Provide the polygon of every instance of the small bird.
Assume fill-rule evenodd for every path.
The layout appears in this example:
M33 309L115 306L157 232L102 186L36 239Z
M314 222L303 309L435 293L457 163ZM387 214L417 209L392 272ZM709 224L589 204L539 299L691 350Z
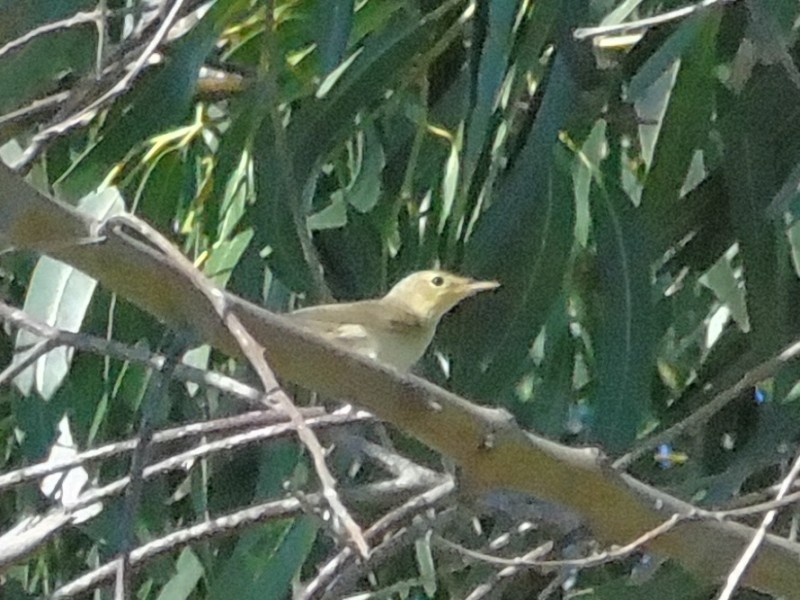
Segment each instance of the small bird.
M407 371L421 358L433 337L441 317L463 300L479 292L497 288L500 284L494 281L478 281L439 270L427 270L410 274L400 281L382 298L348 303L320 305L296 310L287 316L298 325L352 351L366 356L402 371Z

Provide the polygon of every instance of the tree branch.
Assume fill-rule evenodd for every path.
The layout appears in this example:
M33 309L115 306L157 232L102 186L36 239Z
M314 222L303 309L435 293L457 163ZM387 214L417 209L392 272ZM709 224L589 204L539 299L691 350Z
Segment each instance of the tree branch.
M288 320L227 293L226 302L267 353L270 363L282 377L329 396L349 399L409 433L435 450L453 458L478 486L524 491L551 502L564 504L581 514L601 542L608 544L636 538L675 514L690 514L695 507L605 466L596 451L569 448L524 432L504 412L480 407L413 375L405 375L339 348L294 326ZM0 242L29 250L46 252L100 280L102 284L174 326L192 328L200 338L234 357L242 352L207 298L158 252L121 232L112 231L101 241L95 242L99 224L67 206L38 193L7 168L0 165ZM679 560L688 569L707 579L721 579L755 534L752 528L732 523L693 521L680 524L647 545L650 551ZM800 590L800 545L769 534L745 578L746 584L771 594L797 598Z

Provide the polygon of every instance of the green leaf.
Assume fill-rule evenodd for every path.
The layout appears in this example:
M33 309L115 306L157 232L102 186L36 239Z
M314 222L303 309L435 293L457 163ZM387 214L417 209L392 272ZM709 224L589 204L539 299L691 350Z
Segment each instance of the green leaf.
M304 517L294 520L273 521L250 528L239 537L231 554L224 560L217 562L208 594L208 599L223 598L251 599L287 598L291 580L304 561L316 536L316 525L313 520ZM265 500L280 497L285 493L285 482L296 475L298 468L299 451L296 443L285 440L270 444L262 449L257 473L253 474L252 463L245 467L249 474L248 487L254 483L256 500ZM234 490L224 489L225 498L217 498L221 502L240 501L241 489ZM230 472L216 475L212 485L228 487ZM238 485L244 472L240 472L234 480Z
M425 535L415 541L415 550L417 565L420 576L420 580L427 596L432 598L436 595L437 589L436 567L431 546L431 540L432 532L430 529Z
M750 328L746 305L744 289L739 283L730 260L727 256L723 256L712 268L707 271L701 279L714 293L719 300L728 307L733 318L743 331L747 332Z
M626 20L639 6L643 0L623 0L609 13L603 18L600 24L603 25L615 25L620 24Z
M246 230L240 232L231 239L218 242L212 250L209 258L204 268L205 273L219 286L225 287L229 279L234 268L238 263L250 243L253 236L252 230Z
M563 296L555 306L544 331L545 337L543 357L538 371L541 375L541 382L536 386L532 399L515 408L514 413L521 426L532 429L540 433L557 439L564 433L573 399L573 382L577 344L569 328L569 318L566 301Z
M518 0L485 0L479 3L488 14L485 35L481 45L474 44L472 50L472 61L478 66L474 71L471 93L473 100L466 133L462 161L466 178L469 179L476 168L479 156L483 152L493 128L489 125L491 117L498 107L501 86L505 78L508 65L509 54L513 43L513 28L518 6ZM456 213L456 218L462 218L463 214Z
M318 0L316 4L317 26L315 30L318 51L320 55L320 62L323 76L329 74L341 61L344 56L354 20L354 0Z
M361 213L369 212L375 207L382 192L382 173L386 163L386 159L377 130L374 124L370 123L364 127L361 153L362 157L359 170L350 185L343 192L348 203Z
M135 211L160 231L167 231L183 204L187 195L187 180L191 174L191 170L179 152L167 152L157 158L153 164L149 166L142 182Z
M311 215L307 219L307 225L310 230L317 231L328 229L334 229L342 227L347 223L347 205L343 199L341 193L337 193L332 198L331 204L319 211Z
M210 228L214 232L215 218L222 218L222 205L226 196L232 193L231 189L242 183L247 174L247 162L242 158L252 148L264 121L269 119L268 103L269 99L267 86L263 78L260 78L240 96L231 101L230 113L231 123L222 135L215 157L216 161L214 172L213 191L206 206ZM256 240L260 237L256 228Z
M362 2L356 7L355 20L351 32L350 41L350 45L354 45L368 35L386 26L386 25L397 12L405 9L409 6L405 0L371 0L368 2Z
M63 414L61 410L54 408L53 403L46 401L35 395L23 397L15 394L12 398L12 411L15 426L22 434L20 444L21 455L32 461L39 460L45 457L50 446L56 435L57 424Z
M384 99L387 88L399 85L413 64L412 57L423 55L434 46L445 29L453 24L460 14L461 2L450 1L420 18L405 13L397 13L386 27L367 38L358 55L324 97L314 99L298 110L289 127L288 133L298 189L305 188L308 178L321 163L336 143L347 138L354 127L356 116Z
M598 120L583 145L579 154L574 162L573 169L573 185L576 204L576 224L575 228L577 241L584 248L588 247L591 224L590 204L589 199L593 177L593 171L602 161L606 145L606 121Z
M456 202L457 186L460 170L460 164L458 152L458 147L457 142L452 144L450 152L444 166L444 171L442 179L441 202L436 204L440 206L439 213L439 224L437 232L440 236L448 223L450 223L452 232L458 230L464 214L453 214L453 209Z
M797 119L800 114L800 93L777 66L755 72L735 112L726 115L720 125L720 134L725 147L722 171L730 202L730 216L739 244L739 251L744 268L745 295L755 345L771 345L777 332L787 332L798 329L788 317L788 308L796 296L797 279L790 267L790 249L782 225L766 218L770 200L793 170L800 155L796 136L800 134Z
M127 155L136 144L142 142L155 133L184 122L187 116L195 90L199 71L229 19L247 6L246 0L221 0L214 3L197 24L172 45L164 63L146 71L137 82L129 101L118 101L112 110L101 136L59 181L59 189L67 196L80 196L97 187L98 181L102 181L113 166Z
M191 548L184 548L181 552L176 562L175 568L176 572L166 585L162 588L156 600L184 600L192 594L205 571L202 564Z
M307 293L312 291L313 286L300 239L301 229L309 226L304 215L300 215L301 221L296 221L295 212L302 208L294 205L297 196L288 189L289 182L284 169L286 163L281 157L281 151L276 144L273 122L269 115L263 114L261 122L261 127L254 142L253 159L255 173L256 203L245 213L244 224L255 231L254 242L259 249L269 246L271 251L268 258L268 264L276 276L292 289Z
M716 54L716 38L720 20L720 11L706 11L681 25L675 36L683 42L671 48L672 52L681 51L680 57L672 56L673 60L680 58L680 64L655 147L652 165L647 175L642 199L651 229L656 230L674 207L684 185L696 151L704 146L708 135L714 108L714 89L715 79L713 73ZM691 38L691 43L682 49L685 38Z
M207 370L209 366L209 361L211 352L211 348L208 344L203 344L184 353L181 359L182 364L202 370ZM200 388L197 383L189 382L185 382L186 388L190 396L194 396Z
M596 388L591 402L596 415L594 433L610 452L621 452L634 440L650 407L650 388L653 376L654 347L649 257L651 252L641 220L641 214L619 188L604 177L604 181L595 180L592 197L592 214L597 240L597 287L592 307L593 316L591 330L595 364L594 379ZM611 163L620 156L612 153L605 164Z
M660 566L653 566L657 571L649 575L645 572L641 577L646 581L637 586L627 577L617 577L594 587L592 597L598 600L672 600L676 598L681 598L685 600L699 600L709 597L709 590L705 589L688 573L673 563ZM639 570L649 570L645 567L640 566ZM656 561L650 557L651 563Z
M525 76L531 71L538 73L543 72L542 54L553 33L553 27L564 14L565 7L563 0L540 0L533 4L528 18L521 21L520 32L516 35L514 52L515 66L517 73L514 83L514 97L529 84Z
M130 362L125 362L119 371L115 381L111 399L115 404L116 411L109 418L110 422L118 418L118 425L124 431L132 429L131 422L131 417L136 414L140 407L152 379L152 372L145 366ZM158 423L163 422L163 416L169 412L169 394L166 401L158 405L157 410L158 415L151 417L153 422Z
M514 382L531 343L545 322L554 301L560 295L565 271L574 238L575 204L571 199L571 158L565 149L557 144L557 134L576 104L575 82L564 57L560 54L556 59L539 114L524 146L493 194L496 200L481 217L466 247L464 270L473 276L497 280L503 285L496 293L472 301L449 335L459 340L454 350L453 382L459 388L478 395L490 395Z
M274 522L248 532L239 542L233 556L225 564L225 571L219 578L215 579L207 596L211 600L233 598L240 600L282 600L289 595L291 582L307 557L317 534L318 526L311 517L302 517L292 521Z
M384 255L382 245L383 241L372 217L374 213L362 214L354 210L349 210L347 227L319 231L315 237L333 295L338 299L361 299L383 294L385 282L382 278Z
M692 52L692 48L697 41L705 22L703 18L691 18L683 22L642 64L627 84L626 95L629 101L639 101L647 94L649 89L670 70L679 61L684 54ZM667 94L665 100L669 100L669 94Z
M753 44L755 53L758 59L765 64L780 63L795 86L800 86L800 73L791 52L792 47L795 43L795 36L793 24L798 20L798 4L792 0L774 0L767 3L754 2L748 3L748 8L751 19L748 35Z

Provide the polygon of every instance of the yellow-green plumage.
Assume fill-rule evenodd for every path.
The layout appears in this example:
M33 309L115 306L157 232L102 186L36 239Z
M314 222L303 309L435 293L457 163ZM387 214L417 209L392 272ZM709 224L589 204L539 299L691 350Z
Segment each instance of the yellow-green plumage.
M462 300L479 292L499 287L497 282L477 281L439 270L430 270L413 273L396 284L383 298L349 303L323 305L301 309L288 314L289 318L299 325L351 350L406 372L421 357L432 340L441 317Z

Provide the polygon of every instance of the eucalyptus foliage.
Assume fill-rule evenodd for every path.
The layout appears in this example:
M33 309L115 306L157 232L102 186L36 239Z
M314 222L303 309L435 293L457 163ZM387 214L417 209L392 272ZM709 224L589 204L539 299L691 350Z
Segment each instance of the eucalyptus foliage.
M521 425L567 444L596 444L613 456L623 456L643 438L689 417L796 338L800 231L800 71L797 66L800 6L792 0L722 2L654 26L614 32L613 27L683 7L673 0L370 0L184 1L176 24L143 65L135 65L175 4L145 1L38 0L0 3L0 45L0 72L0 156L36 185L101 218L125 208L154 225L221 286L277 311L332 299L347 300L380 295L407 272L436 266L503 283L498 292L473 299L448 316L418 372L474 401L508 409ZM654 447L630 467L635 474L694 502L715 507L778 482L800 431L794 364L788 364L659 451ZM76 446L86 448L133 437L152 373L140 364L64 349L0 388L2 471L46 459L65 414ZM293 580L310 580L335 544L312 516L259 524L233 537L199 543L150 563L134 578L141 598L288 598ZM314 491L313 469L295 442L284 440L202 460L202 464L147 483L133 529L139 543L252 503L283 496L286 488ZM162 351L174 342L163 326L62 263L8 252L0 256L3 299L56 326ZM8 597L40 596L116 555L121 543L118 521L124 501L108 500L101 515L67 531L2 576ZM464 597L498 568L468 564L422 536L358 585L389 597ZM669 564L636 588L629 587L634 559L578 574L574 589L593 586L595 597L706 597L707 591ZM153 416L157 429L242 412L243 404L213 392L173 382ZM43 503L38 487L5 492L0 501L4 529ZM553 577L523 572L501 582L507 597L536 597ZM453 536L474 548L513 525L493 509L481 534L456 526ZM201 346L186 357L195 366L247 378L228 358ZM124 80L125 89L64 131L42 136ZM390 432L400 452L436 469L438 459L397 432ZM10 365L30 338L0 336L0 363ZM89 473L100 482L125 474L125 460L107 460ZM49 30L43 25L101 9L103 15ZM346 460L339 458L342 485L349 485ZM380 513L361 507L365 523ZM601 24L610 32L580 30Z

